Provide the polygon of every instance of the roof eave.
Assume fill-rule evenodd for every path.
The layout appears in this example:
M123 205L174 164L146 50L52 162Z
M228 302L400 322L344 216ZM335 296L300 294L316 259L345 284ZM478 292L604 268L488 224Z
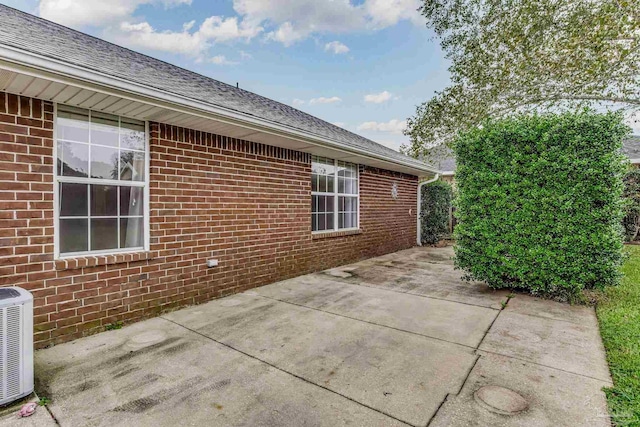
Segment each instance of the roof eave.
M0 62L4 62L18 67L20 72L32 72L37 71L47 74L49 78L56 78L67 84L70 80L75 83L80 82L94 91L97 87L119 92L131 99L139 99L162 106L184 111L194 114L257 130L298 140L302 142L325 147L359 155L383 162L400 166L405 170L410 169L418 176L438 173L437 169L425 164L421 165L409 161L405 162L341 143L337 141L282 124L255 117L248 114L201 102L163 90L129 81L31 52L0 44Z

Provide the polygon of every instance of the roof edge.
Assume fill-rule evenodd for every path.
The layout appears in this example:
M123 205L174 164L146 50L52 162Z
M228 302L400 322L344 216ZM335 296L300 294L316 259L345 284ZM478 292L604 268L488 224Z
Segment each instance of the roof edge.
M21 66L103 87L124 92L133 96L140 96L178 106L184 107L234 121L238 123L260 128L266 128L272 131L276 131L286 136L312 144L340 150L411 169L422 174L431 174L438 173L437 169L428 165L410 161L405 162L384 156L377 153L350 146L332 139L290 126L256 117L248 114L205 103L160 89L137 83L84 67L79 66L46 56L7 45L0 45L0 59Z

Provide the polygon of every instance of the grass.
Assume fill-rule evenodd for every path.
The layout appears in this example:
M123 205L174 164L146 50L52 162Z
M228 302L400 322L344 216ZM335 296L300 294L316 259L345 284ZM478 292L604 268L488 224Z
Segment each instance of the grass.
M617 426L640 426L640 246L628 246L624 249L629 255L623 267L624 276L621 286L606 289L597 306L597 315L610 369L614 384L612 388L605 389L612 421Z
M105 328L106 331L115 330L121 329L123 326L123 322L119 321L117 322L116 322L109 324L106 325Z

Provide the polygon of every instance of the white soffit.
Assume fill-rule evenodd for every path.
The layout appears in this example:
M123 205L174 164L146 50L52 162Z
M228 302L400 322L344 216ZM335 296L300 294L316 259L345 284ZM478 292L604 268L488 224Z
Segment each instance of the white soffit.
M11 63L0 58L0 91L109 113L142 120L153 121L275 146L287 148L327 157L406 173L422 177L432 175L435 171L428 167L418 168L364 153L348 147L336 147L324 145L321 140L311 141L303 136L287 135L282 131L257 124L240 123L239 120L217 116L191 108L90 83Z

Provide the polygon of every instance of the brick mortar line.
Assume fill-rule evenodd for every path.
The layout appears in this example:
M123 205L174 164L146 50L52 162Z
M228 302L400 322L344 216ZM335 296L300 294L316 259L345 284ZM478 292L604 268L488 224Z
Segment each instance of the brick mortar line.
M417 427L417 425L407 422L385 412L372 407L340 393L329 388L313 382L301 376L286 370L251 354L199 332L163 316L159 316L159 318L174 324L198 335L211 341L265 364L279 371L289 375L311 385L322 389L346 399L350 401L373 411L381 414L407 425Z

